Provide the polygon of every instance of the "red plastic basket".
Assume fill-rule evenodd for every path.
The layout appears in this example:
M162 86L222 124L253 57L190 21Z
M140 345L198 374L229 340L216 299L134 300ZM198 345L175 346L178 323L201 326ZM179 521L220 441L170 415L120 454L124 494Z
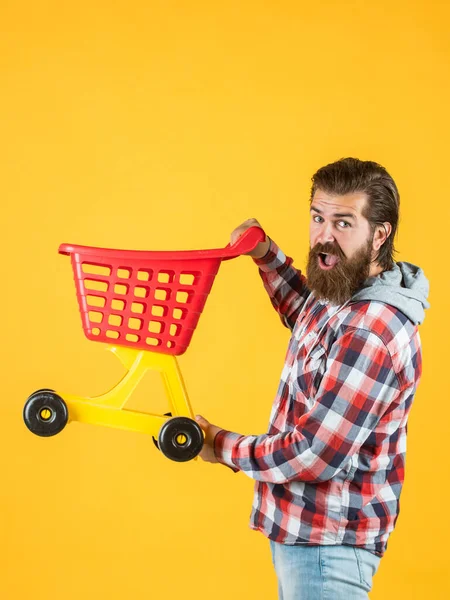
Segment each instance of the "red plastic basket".
M258 227L252 227L245 232L234 245L214 250L182 251L141 251L119 250L63 244L59 248L59 253L71 256L78 299L85 336L91 340L148 350L174 355L181 355L187 349L222 260L228 260L249 252L265 239L265 233Z

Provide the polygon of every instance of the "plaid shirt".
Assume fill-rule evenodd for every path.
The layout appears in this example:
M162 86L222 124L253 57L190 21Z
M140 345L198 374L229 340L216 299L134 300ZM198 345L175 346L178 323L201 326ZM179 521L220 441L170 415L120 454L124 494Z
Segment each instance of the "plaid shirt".
M245 436L222 429L215 438L215 453L220 462L256 480L250 526L275 541L289 545L355 545L382 557L399 514L399 499L404 478L407 419L421 374L421 345L417 327L398 309L378 301L350 301L341 306L320 302L309 292L306 279L272 240L268 255L255 261L272 303L282 321L292 332L267 434Z

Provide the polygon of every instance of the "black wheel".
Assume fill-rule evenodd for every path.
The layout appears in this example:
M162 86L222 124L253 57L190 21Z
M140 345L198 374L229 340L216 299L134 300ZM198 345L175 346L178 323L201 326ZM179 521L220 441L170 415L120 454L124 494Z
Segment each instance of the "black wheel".
M160 448L158 442L154 436L152 436L152 439L157 449L160 450ZM169 413L165 413L164 416L172 417L172 413L170 411Z
M54 390L49 388L43 388L38 390L37 390L32 393L29 397L28 399L29 399L36 394L42 392L54 392Z
M29 430L35 434L44 437L52 436L57 434L64 428L68 421L68 410L66 405L62 398L52 391L48 390L38 390L31 395L24 406L23 415L24 421Z
M167 458L179 462L189 461L199 454L203 446L204 437L201 429L195 421L186 417L175 417L167 420L161 428L158 438L158 444L161 451Z

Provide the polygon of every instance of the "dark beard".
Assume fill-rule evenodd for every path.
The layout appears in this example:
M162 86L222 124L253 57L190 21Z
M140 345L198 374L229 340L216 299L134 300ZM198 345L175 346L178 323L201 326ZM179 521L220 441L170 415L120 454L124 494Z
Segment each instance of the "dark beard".
M347 259L339 248L330 243L317 245L309 251L306 271L308 287L318 299L324 299L335 305L342 305L351 298L369 276L371 265L372 245L373 235L367 242L351 259ZM318 263L318 255L322 252L330 253L339 257L339 262L330 270L326 271L321 269Z

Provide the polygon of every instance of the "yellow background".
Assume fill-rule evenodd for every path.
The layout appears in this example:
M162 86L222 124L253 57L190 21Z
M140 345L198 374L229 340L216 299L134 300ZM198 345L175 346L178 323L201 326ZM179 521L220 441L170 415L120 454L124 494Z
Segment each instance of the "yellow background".
M102 393L114 385L125 371L114 356L83 336L69 260L56 253L60 242L132 249L195 249L225 246L234 227L251 216L258 218L272 237L303 269L308 248L308 198L311 176L318 167L347 155L377 161L387 167L399 186L402 201L398 259L420 264L431 281L431 308L421 329L425 369L410 419L406 477L400 517L373 585L372 600L447 598L449 561L448 344L449 103L449 10L447 2L274 2L133 0L64 2L2 1L0 11L0 149L2 361L0 527L0 598L4 600L276 598L276 583L266 539L248 528L253 483L246 476L199 462L176 464L159 455L148 436L73 422L55 438L41 439L29 433L22 421L22 407L30 392L44 386L88 396ZM246 434L265 431L289 336L273 310L250 258L223 263L188 351L179 361L195 411L224 427ZM149 376L135 395L133 407L163 410L165 400L158 377Z

